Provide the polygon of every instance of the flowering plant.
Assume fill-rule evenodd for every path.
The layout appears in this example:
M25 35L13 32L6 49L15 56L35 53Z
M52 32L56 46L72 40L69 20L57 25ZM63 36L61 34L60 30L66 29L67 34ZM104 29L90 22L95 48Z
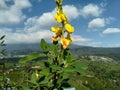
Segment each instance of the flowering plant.
M71 57L71 54L69 50L69 44L74 40L71 37L71 33L75 32L74 31L74 27L69 23L66 15L62 8L62 0L56 0L57 10L56 15L55 13L54 17L56 21L56 25L55 27L51 27L52 32L55 33L55 36L52 37L53 43L52 45L47 44L45 40L43 38L41 41L41 45L40 45L42 50L44 54L47 58L47 60L44 60L39 63L39 64L41 68L39 68L33 71L31 76L32 77L28 76L29 79L25 80L27 81L27 85L22 86L24 90L28 89L37 90L52 90L56 89L59 90L63 90L64 87L68 87L72 86L68 83L69 79L69 75L73 72L77 72L74 65L72 64L76 61ZM36 58L40 58L42 56L38 53L33 53L21 59L20 62L25 62L30 61ZM60 44L58 43L59 41L60 43Z

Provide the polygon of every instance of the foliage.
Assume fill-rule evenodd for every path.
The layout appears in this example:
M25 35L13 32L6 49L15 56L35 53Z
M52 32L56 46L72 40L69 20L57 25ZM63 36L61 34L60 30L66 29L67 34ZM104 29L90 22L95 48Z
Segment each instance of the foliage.
M1 47L5 46L5 44L4 41L5 43L4 37L5 39L5 35L4 35L0 37L0 45ZM6 56L7 55L5 51L6 50L2 48L1 50L0 48L0 59L4 57L2 56ZM4 75L2 74L0 78L0 82L3 82L1 83L0 84L0 89L4 87L3 86L6 84L2 81L4 81ZM1 71L3 74L5 67L5 63L4 62L0 62L0 66L3 66L1 67L0 68L2 68Z
M72 64L74 65L72 66L76 66L77 71L81 71L80 72L79 74L74 72L73 72L68 75L69 77L68 83L74 87L75 87L76 90L108 90L119 90L120 84L120 68L120 64L118 63L110 63L100 62L84 60L78 60ZM39 71L40 69L32 69L31 67L36 65L40 65L42 68L44 65L43 63L47 60L41 60L39 61L32 61L29 63L24 63L13 65L15 64L14 62L10 63L6 63L6 68L8 68L8 69L12 67L13 68L18 65L22 68L21 69L17 71L15 69L14 71L4 76L10 78L10 82L9 85L18 89L16 90L28 90L22 88L21 85L24 85L24 88L28 88L27 86L28 84L31 85L30 81L29 83L25 82L28 80L31 80L31 77L32 73L36 74L36 70L38 70L39 75L40 77L41 73ZM2 75L0 72L0 79L2 79ZM94 71L90 68L95 68L95 70ZM98 72L99 70L99 74L97 74ZM2 82L0 82L0 83L4 83ZM2 90L1 87L0 89ZM102 67L102 71L101 69ZM35 76L36 78L36 75Z
M99 77L100 82L101 80L104 85L106 90L107 89L114 90L119 90L120 88L120 68L119 63L115 64L117 63L101 63L100 65L100 62L91 62L88 66L90 71L94 72L94 74L98 79Z
M63 50L59 50L59 48L60 48L58 44L55 44L51 45L51 46L46 43L44 39L42 39L41 42L41 47L43 51L43 52L46 56L47 58L48 56L48 60L42 61L39 63L40 67L39 69L36 69L32 71L32 74L30 71L29 74L31 73L31 77L30 78L30 74L27 81L29 83L28 88L34 90L36 90L38 88L42 90L46 89L49 90L58 89L56 90L63 89L63 87L70 87L70 86L68 82L70 73L75 72L77 72L77 70L73 64L76 61L74 60L73 60L70 53L68 49ZM30 61L36 58L39 58L40 56L40 54L36 53L32 53L34 54L31 54L25 57L20 60L21 63L25 63ZM24 87L22 88L26 88L28 87Z
M5 39L5 35L4 35L0 37L0 46L5 46L4 41L5 43L4 37ZM0 55L5 55L5 49L3 49L0 51Z

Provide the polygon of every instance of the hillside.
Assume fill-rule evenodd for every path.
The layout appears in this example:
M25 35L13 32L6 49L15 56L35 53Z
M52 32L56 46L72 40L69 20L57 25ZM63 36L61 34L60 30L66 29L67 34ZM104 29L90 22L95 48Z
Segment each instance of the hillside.
M120 52L120 47L116 48L110 48L96 47L83 46L75 45L70 45L70 49L73 54L74 55L78 58L81 58L81 56L103 56L111 58L118 61L119 59L120 61L120 54L119 56ZM11 44L4 47L9 54L14 55L26 55L33 52L39 52L41 53L40 45L37 43L35 44Z
M80 72L79 73L73 72L69 75L69 79L70 78L68 82L74 87L76 88L76 90L114 90L119 90L120 88L120 63L115 61L116 60L120 60L119 54L120 52L120 48L104 48L98 47L100 48L95 47L81 46L75 45L71 45L70 48L71 51L73 56L79 58L75 61L77 62L74 62L73 67L76 67L76 70ZM7 69L11 69L11 67L13 71L12 71L8 74L5 75L10 78L11 82L13 82L17 85L21 85L21 82L22 84L25 77L23 77L29 73L29 78L31 72L26 72L30 70L29 68L33 66L33 67L37 65L41 65L41 62L44 62L46 59L46 57L39 58L39 60L35 59L32 62L28 63L18 63L17 61L18 59L19 61L20 56L25 55L34 52L40 52L41 54L41 49L39 48L39 44L23 44L17 45L8 45L5 47L7 52L14 56L19 56L19 57L17 57L5 59L7 62L5 62L5 65ZM5 74L0 73L0 78L3 78L1 77ZM2 84L3 83L1 79L0 84ZM19 67L16 71L16 66L17 68L19 65ZM10 83L11 87L12 86L14 85ZM11 61L13 62L9 62L9 60ZM4 61L3 59L2 61ZM101 61L102 59L102 63ZM2 66L1 67L2 69ZM19 79L16 79L17 78Z
M120 60L120 54L119 56L120 52L120 47L115 48L117 47L113 48L115 47L111 48L98 47L94 47L82 46L71 45L72 48L69 49L73 52L72 53L79 55L78 56L79 59L81 56L103 56L115 59L116 60Z

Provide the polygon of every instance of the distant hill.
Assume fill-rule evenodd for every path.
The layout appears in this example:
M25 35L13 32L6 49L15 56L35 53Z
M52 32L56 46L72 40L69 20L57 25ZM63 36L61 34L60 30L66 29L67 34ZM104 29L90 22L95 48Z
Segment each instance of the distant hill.
M97 47L83 46L76 45L72 44L71 46L70 44L70 48L71 52L79 58L82 56L92 56L90 55L97 56L106 56L112 58L116 60L120 60L120 47L116 48L109 48ZM42 52L40 48L40 44L36 43L34 44L11 44L7 45L4 47L8 53L10 53L12 55L24 55L34 52L40 52L40 53Z
M85 56L92 56L90 55L97 56L104 56L112 58L116 60L120 60L120 47L105 48L103 47L93 47L85 46L71 45L70 51L71 49L72 53L79 55L78 56L78 57Z
M8 53L12 54L13 55L24 55L34 52L40 52L41 51L40 48L40 44L36 43L32 44L9 44L4 47Z

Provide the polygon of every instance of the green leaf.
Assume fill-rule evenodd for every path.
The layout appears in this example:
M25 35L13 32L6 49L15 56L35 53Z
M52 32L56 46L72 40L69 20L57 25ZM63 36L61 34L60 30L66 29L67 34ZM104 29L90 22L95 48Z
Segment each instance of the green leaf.
M32 90L27 86L22 85L22 89L25 90Z
M71 85L70 84L66 82L67 83L62 83L61 87L62 86L65 88L71 87Z
M4 45L4 41L5 43L4 39L0 44L3 45Z
M21 63L25 63L29 61L33 61L32 60L40 57L42 56L38 53L32 53L28 55L22 58L21 58L19 62Z
M50 66L53 70L57 71L55 70L59 71L62 71L62 67L61 67L57 65L52 65Z
M49 73L48 69L44 69L40 71L40 74L43 75L48 76L49 74Z
M41 82L45 80L45 76L43 76L39 78L38 82Z
M44 62L44 66L47 67L51 66L50 65L49 62Z
M44 61L39 60L41 61L37 62L37 63L40 67L44 67Z
M37 84L37 78L35 72L31 75L31 81L32 83Z
M43 38L42 40L41 38L41 43L40 44L41 48L44 53L48 53L49 51L49 47L50 47Z
M51 48L55 55L59 54L58 53L58 45L52 44L52 47Z
M4 34L1 38L0 36L0 40L4 39L5 37L5 36Z
M63 70L67 73L70 73L76 71L76 69L71 66L68 67Z

